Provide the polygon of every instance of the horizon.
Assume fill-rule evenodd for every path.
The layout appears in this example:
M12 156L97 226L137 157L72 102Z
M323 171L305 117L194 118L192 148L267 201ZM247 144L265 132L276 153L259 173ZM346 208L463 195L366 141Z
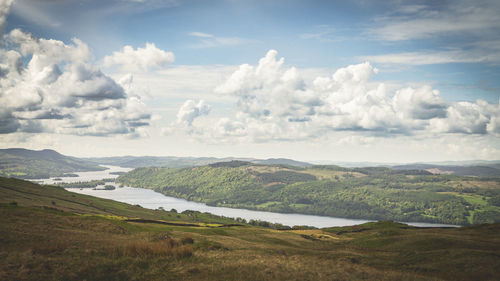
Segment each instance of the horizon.
M160 158L164 157L181 158L192 158L196 159L201 158L209 158L224 159L228 158L236 160L246 159L251 160L273 160L278 159L289 160L316 165L323 165L362 164L381 166L386 166L412 164L450 165L454 165L445 163L457 163L458 166L467 166L469 162L474 166L482 162L500 162L500 159L491 160L477 159L461 160L457 161L453 160L433 161L405 162L384 162L362 161L337 161L325 159L323 160L307 160L284 157L275 158L271 157L256 158L254 157L230 156L219 157L209 156L193 156L157 155L115 155L105 156L99 155L79 157L79 156L65 154L53 149L45 148L46 149L32 150L35 151L42 151L49 150L66 156L85 159L92 158L137 157L155 157ZM11 147L9 148L0 148L0 149L23 149L30 150L30 149L19 147ZM357 167L356 165L351 167Z
M238 158L284 158L307 162L394 163L427 163L463 161L498 161L500 157L500 56L500 2L491 0L466 0L431 3L424 1L300 1L254 1L220 0L208 3L198 0L155 0L59 1L5 0L0 5L0 148L52 149L62 154L78 157L150 156Z

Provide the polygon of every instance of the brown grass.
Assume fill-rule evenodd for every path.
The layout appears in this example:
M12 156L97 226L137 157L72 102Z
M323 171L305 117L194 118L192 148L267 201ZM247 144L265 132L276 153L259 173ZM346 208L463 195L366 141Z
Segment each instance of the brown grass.
M122 244L116 246L115 250L115 254L119 256L136 257L144 258L151 257L167 257L184 258L191 257L193 253L192 247L188 245L184 245L179 241L170 238L154 242L141 240L137 241L137 240L128 241Z

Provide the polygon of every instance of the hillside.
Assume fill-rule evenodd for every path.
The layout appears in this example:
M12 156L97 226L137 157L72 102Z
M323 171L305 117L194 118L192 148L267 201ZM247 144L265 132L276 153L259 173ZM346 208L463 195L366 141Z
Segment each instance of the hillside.
M175 213L159 210L150 210L113 201L72 193L56 187L41 186L20 180L0 178L0 272L0 280L492 280L500 275L500 236L500 224L493 224L453 229L445 228L417 228L393 222L376 222L356 226L308 230L299 229L280 231L237 223L232 220L194 212Z
M464 166L448 165L422 164L409 164L405 165L392 166L393 169L403 170L414 169L426 170L431 172L435 174L452 174L460 176L471 176L487 178L500 178L500 168L498 164L480 165L468 165Z
M256 165L248 162L232 161L205 166L179 169L159 168L139 168L119 177L116 181L124 185L153 189L167 195L205 203L210 205L289 213L298 213L350 218L444 223L464 225L500 221L500 180L482 179L449 175L434 175L424 170L398 170L381 167L367 168L346 168L335 166L315 166L307 168L279 165Z
M28 179L47 178L57 176L62 176L67 173L86 171L95 171L104 170L105 168L99 166L94 163L73 157L63 155L53 150L46 149L38 151L16 148L10 148L8 149L0 149L0 176L12 177Z
M185 157L163 156L121 156L119 157L104 157L86 158L85 160L91 161L98 164L109 165L113 165L130 168L147 167L155 166L157 167L180 168L207 165L220 162L235 161L245 161L257 164L276 164L289 165L301 167L307 167L312 166L312 164L284 158L257 159L249 158L241 158L229 157L225 158L205 157Z

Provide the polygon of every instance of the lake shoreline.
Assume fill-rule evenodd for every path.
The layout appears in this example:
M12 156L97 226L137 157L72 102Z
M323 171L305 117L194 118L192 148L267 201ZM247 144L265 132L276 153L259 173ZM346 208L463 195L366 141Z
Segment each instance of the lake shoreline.
M183 198L178 198L166 195L150 189L131 187L120 187L115 183L111 183L117 188L114 190L110 190L86 188L66 188L68 191L85 194L97 197L104 198L152 209L157 209L161 207L168 210L175 209L181 212L185 210L189 210L212 213L212 214L226 217L235 218L239 217L248 220L259 220L291 226L298 225L306 225L321 228L325 227L348 226L357 225L369 222L378 221L371 219L357 219L334 217L309 214L277 212L272 212L254 209L225 207L226 206L212 206L205 203L187 200ZM106 170L87 172L74 172L79 177L58 177L62 180L53 180L57 177L46 179L37 179L31 181L39 181L43 184L50 184L84 182L95 180L114 179L118 177L120 172L127 172L133 169L116 166L106 165L101 165ZM419 227L461 227L457 225L420 222L401 222L409 225Z

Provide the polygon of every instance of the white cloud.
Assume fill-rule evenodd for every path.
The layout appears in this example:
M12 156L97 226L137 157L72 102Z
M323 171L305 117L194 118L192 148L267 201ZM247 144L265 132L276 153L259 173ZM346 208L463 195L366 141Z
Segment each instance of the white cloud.
M6 22L6 19L9 13L10 8L13 2L13 0L2 0L0 3L0 43L1 45L4 30Z
M173 53L164 51L156 47L154 43L146 43L145 48L137 48L136 50L131 46L125 46L121 52L114 52L112 55L104 57L103 62L104 67L109 67L118 66L127 71L147 71L162 68L171 63L176 59Z
M212 38L215 37L211 34L200 32L190 32L188 35L196 37L205 38Z
M475 102L459 102L451 104L447 109L447 118L440 120L432 120L431 127L434 131L454 133L475 134L485 134L489 133L494 135L498 135L498 117L500 113L500 106L490 104L483 100L479 100Z
M187 35L200 39L197 43L190 45L191 48L206 48L224 46L233 46L254 43L255 40L237 37L221 37L206 33L200 32L191 32Z
M448 102L441 97L438 91L426 85L416 88L403 88L391 93L383 83L374 83L369 80L379 71L367 62L339 69L328 77L317 77L311 81L305 81L298 69L285 67L284 58L277 59L277 51L271 50L254 66L246 64L242 65L223 83L214 89L217 94L232 96L236 100L237 112L233 118L225 117L192 125L189 132L194 136L215 141L242 141L265 142L275 140L297 141L330 136L335 132L347 131L366 134L370 136L421 135L450 133L471 134L494 134L498 129L498 106L482 101L464 103Z
M423 65L435 64L456 63L500 63L500 52L495 53L491 52L486 53L476 49L472 51L470 50L466 51L460 50L437 51L421 52L416 52L396 53L371 56L364 56L360 58L376 63L387 64Z
M187 126L191 126L194 120L199 117L204 115L208 115L211 109L211 107L207 104L206 104L204 100L200 100L197 104L194 100L187 100L180 108L177 114L177 123L182 124Z
M87 135L103 136L113 134L138 135L139 128L149 125L150 115L138 97L128 97L123 87L99 70L93 63L93 57L87 45L77 38L73 39L71 44L66 44L61 41L50 39L39 39L25 32L15 29L5 36L10 50L0 49L0 98L2 121L0 125L0 134L19 132L35 133L46 132L64 134ZM23 61L28 61L25 67Z

